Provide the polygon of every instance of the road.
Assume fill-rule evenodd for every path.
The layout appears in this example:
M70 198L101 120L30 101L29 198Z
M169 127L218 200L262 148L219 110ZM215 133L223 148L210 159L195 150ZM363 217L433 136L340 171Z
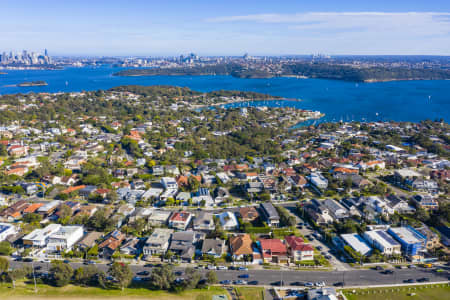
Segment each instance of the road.
M331 250L327 245L316 239L310 241L310 244L317 248L318 246L321 247L320 252L326 252L326 254L331 256L330 262L333 267L338 271L346 271L352 268L347 264L342 262L333 254L329 252ZM295 217L297 221L297 225L305 224L305 221L300 218L296 213L296 203L288 203L280 205L284 207ZM299 229L301 234L304 236L311 235L317 231L311 230L306 227L307 226L302 226L302 229Z
M258 281L258 285L269 285L282 280L286 285L290 285L295 282L315 282L324 281L326 285L330 286L338 282L344 282L346 286L362 286L379 285L400 284L409 279L429 278L430 282L448 281L450 274L450 268L446 267L443 272L436 272L431 269L425 269L421 268L413 269L395 269L392 275L383 274L379 271L369 270L325 271L290 271L268 270L250 270L246 271L228 270L216 270L219 281L225 280L229 280L233 281L239 279L238 276L244 274L249 274L247 281ZM33 262L34 267L38 266L41 268L36 272L48 272L51 263ZM130 265L130 267L135 274L145 270L151 272L151 268L140 265ZM32 265L29 263L11 261L10 265L12 269L19 268L24 264ZM106 272L110 266L103 264L96 264L98 268ZM84 265L81 263L70 263L74 269ZM184 268L175 268L176 271L182 271ZM199 270L206 274L207 270Z

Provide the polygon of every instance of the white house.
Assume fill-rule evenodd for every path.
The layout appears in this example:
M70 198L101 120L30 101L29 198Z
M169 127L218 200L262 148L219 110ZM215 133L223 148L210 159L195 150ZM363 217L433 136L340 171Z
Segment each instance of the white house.
M234 230L239 228L239 224L237 219L234 213L230 212L224 212L222 213L217 215L219 218L221 225L224 230Z
M389 255L397 254L401 254L401 244L392 238L386 231L380 230L375 230L371 231L366 231L363 236L369 243L371 245L381 251L381 253Z
M51 224L42 229L36 229L24 237L23 236L23 241L24 245L27 245L37 247L45 247L47 244L49 237L54 233L58 231L63 226L59 224Z
M18 232L16 227L14 225L6 223L0 223L0 242L5 240L8 236L16 234Z
M156 254L165 254L168 248L171 235L173 233L173 229L160 228L156 228L151 235L147 239L143 248L143 254L146 256L150 256Z
M313 185L317 188L323 190L327 188L328 186L328 181L322 174L318 173L311 173L309 177L309 179L312 185Z
M50 252L58 252L63 251L70 250L74 244L80 240L84 236L84 231L82 226L63 226L57 231L50 235L48 239L47 248Z
M171 177L164 177L162 178L161 179L161 183L166 190L176 190L178 189L178 185L175 179Z

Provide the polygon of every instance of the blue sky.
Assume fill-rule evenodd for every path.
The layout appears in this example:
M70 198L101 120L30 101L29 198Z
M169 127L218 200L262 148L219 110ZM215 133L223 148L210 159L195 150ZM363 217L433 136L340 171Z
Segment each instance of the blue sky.
M176 55L193 52L203 55L241 55L247 52L252 55L308 54L315 53L338 54L419 54L450 55L450 1L438 0L419 1L415 0L341 1L266 0L252 1L187 0L183 1L126 0L69 0L0 0L0 51L39 50L47 48L53 55Z

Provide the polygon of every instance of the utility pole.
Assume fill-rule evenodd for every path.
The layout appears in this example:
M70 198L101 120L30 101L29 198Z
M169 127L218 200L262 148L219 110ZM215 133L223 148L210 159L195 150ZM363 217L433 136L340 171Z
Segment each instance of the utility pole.
M37 287L35 273L34 268L34 264L32 261L32 268L34 283L34 290L36 294L37 292Z

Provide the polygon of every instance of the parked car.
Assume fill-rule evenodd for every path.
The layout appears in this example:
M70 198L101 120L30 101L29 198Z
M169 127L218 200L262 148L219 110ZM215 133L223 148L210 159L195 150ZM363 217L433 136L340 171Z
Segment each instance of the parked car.
M148 271L140 271L142 272L138 272L137 275L139 275L146 276L150 274L150 272Z
M225 266L218 266L217 269L220 270L227 270L227 267Z
M325 282L323 281L319 282L317 282L316 281L315 286L320 287L324 287L325 286Z
M247 281L243 280L236 280L235 283L237 285L247 285Z
M252 281L250 281L249 280L248 285L257 285L260 283L256 280Z
M218 283L225 285L228 285L232 283L230 280L223 280Z
M31 258L26 258L22 260L25 262L33 262L33 259Z
M239 267L238 270L243 271L248 271L248 268L246 267Z
M384 269L380 266L376 266L372 269L379 271L380 271Z
M414 283L415 281L415 279L411 279L413 278L405 280L404 279L404 283Z
M307 282L303 285L306 287L313 287L314 285L315 284L311 282Z
M426 277L422 277L424 278L417 279L417 282L429 282L430 280L430 279Z
M290 283L291 286L302 286L305 284L302 282L297 282L299 281Z

